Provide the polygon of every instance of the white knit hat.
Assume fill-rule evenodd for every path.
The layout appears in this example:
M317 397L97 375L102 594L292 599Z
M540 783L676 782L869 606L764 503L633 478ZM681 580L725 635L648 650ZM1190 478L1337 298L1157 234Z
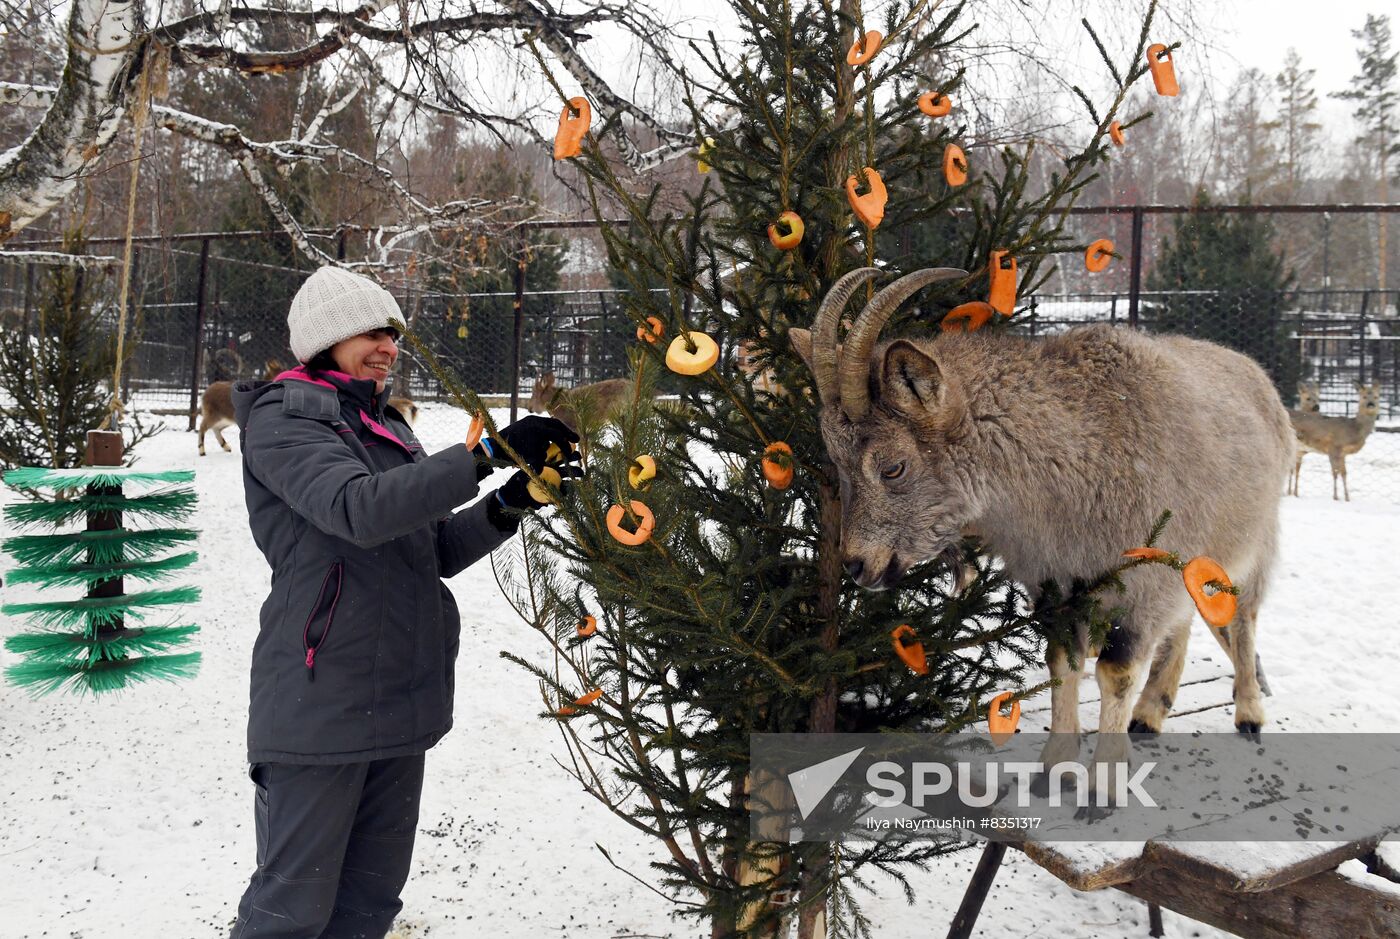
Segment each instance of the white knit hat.
M302 285L293 298L288 316L291 350L300 362L305 363L319 353L346 339L371 331L391 326L402 331L403 316L399 306L391 294L369 278L335 266L325 266L314 272Z

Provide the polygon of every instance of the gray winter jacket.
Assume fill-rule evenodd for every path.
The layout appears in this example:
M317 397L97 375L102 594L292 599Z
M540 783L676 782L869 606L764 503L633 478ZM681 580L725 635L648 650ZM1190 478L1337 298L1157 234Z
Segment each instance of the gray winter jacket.
M420 753L434 745L452 726L454 665L459 643L459 617L452 595L440 579L453 576L511 537L488 520L486 499L455 515L452 511L478 494L476 461L462 444L427 457L402 418L373 392L373 382L333 373L315 379L299 368L269 383L239 383L233 393L243 455L245 493L252 535L272 568L271 591L263 605L252 661L248 746L249 762L347 763Z

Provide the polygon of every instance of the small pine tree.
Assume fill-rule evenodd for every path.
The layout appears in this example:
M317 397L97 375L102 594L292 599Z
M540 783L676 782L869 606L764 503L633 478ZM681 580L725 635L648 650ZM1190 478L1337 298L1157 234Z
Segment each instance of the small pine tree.
M907 305L888 331L929 335L953 306L986 299L992 251L1004 250L1019 261L1022 297L1044 280L1056 254L1085 250L1065 233L1063 213L1109 153L1108 135L1132 83L1145 74L1147 22L1127 68L1120 70L1100 44L1116 93L1106 109L1080 94L1091 118L1084 151L1068 155L1039 191L1033 191L1030 151L970 145L960 74L932 73L924 64L947 59L967 36L962 4L933 13L927 3L892 4L868 23L856 1L733 0L744 38L742 61L731 61L716 45L699 50L714 78L695 85L729 112L719 121L688 96L708 173L680 212L666 212L662 191L622 176L594 135L576 162L598 219L625 214L628 224L603 228L610 263L630 287L632 394L613 435L591 430L590 470L551 513L527 522L516 553L496 557L498 579L520 613L554 650L548 662L506 654L539 679L545 718L562 722L573 774L592 796L661 845L660 887L686 897L685 913L704 919L712 936L779 936L796 919L800 939L869 933L853 894L875 869L899 878L953 845L892 839L869 845L763 843L750 840L748 749L753 732L956 732L985 717L986 702L999 690L1027 693L1020 676L1039 651L1042 624L1106 626L1073 584L1053 593L1037 620L1020 593L970 547L911 569L895 591L859 591L841 569L840 492L819 431L809 372L789 346L789 329L810 326L816 304L840 277L861 266L960 266L970 273ZM679 376L664 363L668 352L695 353L710 338L723 353L711 367ZM856 221L851 203L879 181L889 190L882 221ZM806 231L795 249L771 243L767 227L788 211L799 213ZM928 660L923 671L904 665L892 633L910 625ZM973 171L965 185L947 179L944 154L953 143L966 147ZM734 367L732 352L741 344L779 386L756 387L753 373ZM924 91L951 96L951 116L925 117L917 103ZM678 388L678 402L652 399L663 374ZM853 45L878 25L886 38L880 50ZM967 584L954 574L961 562L976 566ZM644 341L659 323L664 339Z
M1148 306L1146 322L1153 331L1182 333L1221 343L1253 357L1270 375L1284 401L1293 402L1301 369L1297 343L1289 339L1290 327L1285 318L1293 279L1274 247L1274 228L1267 216L1256 214L1232 214L1204 211L1179 216L1147 281L1147 290L1164 294ZM1208 208L1212 202L1202 190L1193 204L1198 208Z
M107 420L116 354L114 337L101 320L99 304L106 292L103 273L80 266L54 265L44 269L32 317L21 329L0 329L0 467L37 466L72 468L82 464L87 432ZM80 230L65 235L63 250L71 254L85 254L87 245ZM127 427L128 450L140 440L155 433L136 419Z

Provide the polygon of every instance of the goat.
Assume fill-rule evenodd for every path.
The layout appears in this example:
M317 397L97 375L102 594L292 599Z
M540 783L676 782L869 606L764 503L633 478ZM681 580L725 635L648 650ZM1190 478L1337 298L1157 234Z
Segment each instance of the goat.
M212 431L223 450L227 452L232 450L222 434L222 429L234 425L235 421L231 393L234 381L216 381L210 383L201 398L198 431L198 451L200 456L206 456L205 433ZM284 369L277 359L269 359L265 361L264 380L271 381Z
M1011 578L1033 591L1047 580L1064 586L1119 566L1122 550L1140 544L1164 508L1173 510L1169 541L1184 557L1206 554L1222 563L1239 589L1237 617L1215 634L1234 665L1235 725L1241 733L1256 738L1264 718L1254 644L1257 612L1276 556L1279 492L1294 450L1287 414L1268 376L1251 359L1221 346L1181 336L1152 336L1103 324L1037 340L990 330L875 343L882 327L903 302L926 284L967 277L963 271L927 268L900 278L874 295L850 329L839 357L835 346L841 312L853 293L882 272L866 267L842 276L822 300L811 331L792 329L789 340L813 373L820 402L819 426L840 487L842 561L857 585L870 589L893 587L910 567L957 545L964 527L974 529ZM1159 733L1178 690L1194 608L1179 579L1153 565L1124 572L1125 595L1113 601L1126 609L1097 652L1096 676L1102 697L1095 762L1113 762L1127 757L1127 732ZM1078 755L1078 666L1071 667L1071 650L1052 646L1046 654L1053 679L1051 737L1043 758L1048 766ZM1129 694L1149 661L1147 684L1131 711ZM1075 642L1079 662L1089 655L1089 637L1081 631Z
M1362 448L1374 428L1380 409L1380 383L1366 385L1355 383L1359 393L1357 416L1353 418L1330 417L1317 413L1289 412L1296 438L1297 449L1296 464L1299 468L1305 452L1326 453L1331 463L1334 501L1337 499L1337 479L1341 479L1345 500L1349 501L1345 462L1345 457L1356 453ZM1295 481L1294 495L1298 495Z
M1318 412L1320 408L1320 390L1317 383L1299 382L1297 387L1298 393L1298 407L1288 409L1289 420L1296 425L1296 417L1301 414ZM1299 496L1298 484L1303 458L1308 451L1301 443L1296 449L1295 462L1288 481L1287 495Z

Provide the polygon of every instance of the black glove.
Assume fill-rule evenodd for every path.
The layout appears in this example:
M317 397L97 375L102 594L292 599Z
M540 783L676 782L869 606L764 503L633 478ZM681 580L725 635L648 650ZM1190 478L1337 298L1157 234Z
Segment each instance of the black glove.
M574 446L579 440L578 435L558 419L537 415L530 415L498 431L495 439L483 439L472 452L477 456L478 478L483 478L495 468L486 460L508 461L508 457L500 443L508 444L536 474L545 465L551 444L556 445L563 455L555 464L577 461L580 457Z
M489 519L496 528L502 531L515 531L518 526L521 513L527 511L535 511L547 503L538 502L528 490L530 478L524 471L517 470L504 485L491 495L487 513ZM555 463L550 465L559 473L561 479L559 486L561 492L566 490L572 478L582 477L585 473L581 466Z

